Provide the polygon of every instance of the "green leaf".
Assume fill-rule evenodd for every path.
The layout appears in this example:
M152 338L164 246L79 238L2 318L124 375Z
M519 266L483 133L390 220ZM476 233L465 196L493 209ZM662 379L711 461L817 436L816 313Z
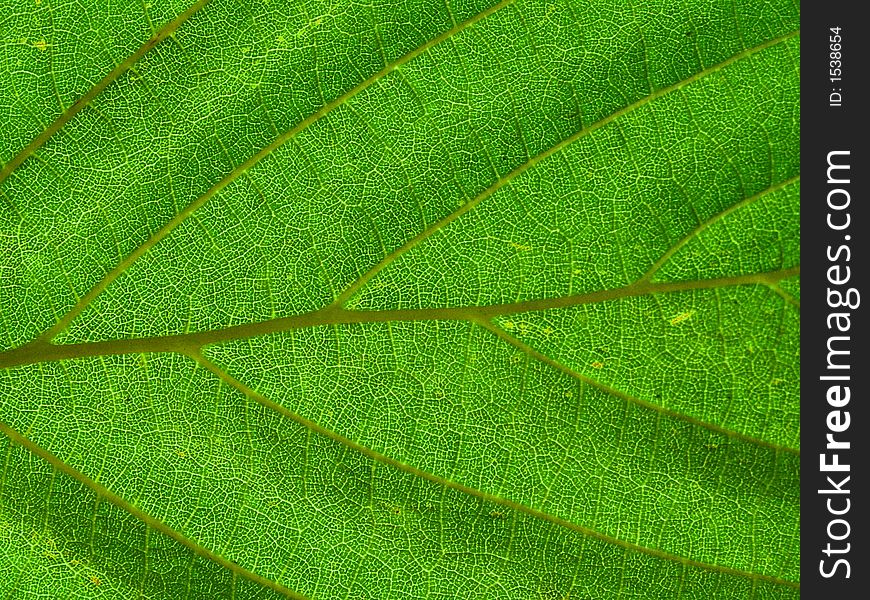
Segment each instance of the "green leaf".
M342 3L230 0L58 3L53 0L0 2L0 386L0 596L11 598L602 598L799 598L799 13L790 1L622 3L537 0Z

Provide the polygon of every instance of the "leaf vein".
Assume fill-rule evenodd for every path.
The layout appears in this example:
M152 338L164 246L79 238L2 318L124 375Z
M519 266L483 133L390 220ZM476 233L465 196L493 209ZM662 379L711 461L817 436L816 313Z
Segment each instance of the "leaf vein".
M20 445L34 455L47 462L55 469L55 473L61 472L82 484L100 497L145 523L149 528L159 531L187 548L193 552L192 559L199 556L216 563L234 573L295 600L308 600L305 596L292 591L281 585L234 563L197 543L178 531L137 507L109 489L76 469L14 429L4 422L0 421L0 433L8 437L12 443Z
M53 135L59 131L96 97L112 83L125 73L149 51L158 44L170 36L186 21L212 0L199 0L176 18L147 40L133 53L111 71L101 80L71 105L65 109L59 117L15 156L0 169L0 184L27 159L46 143Z
M229 173L181 211L132 252L111 271L92 287L71 310L39 338L50 340L63 330L104 290L134 263L219 192L273 152L333 110L345 104L351 99L377 82L394 70L427 51L434 46L450 38L459 32L513 2L515 0L503 0L497 4L439 35L406 54L353 88L315 111L244 162L232 169Z
M664 253L649 269L640 279L640 281L651 281L657 272L681 249L688 243L714 224L736 211L770 194L774 193L800 181L800 174L772 185L765 189L736 203L717 213L702 222Z
M760 580L792 588L799 589L799 583L781 579L776 577L693 560L657 549L643 546L613 537L593 529L497 495L485 492L413 466L371 449L286 408L264 396L255 390L247 386L198 353L193 358L204 368L208 370L222 381L265 407L293 421L314 432L338 443L349 449L360 453L378 463L386 465L439 485L510 509L573 531L623 548L626 553L638 552L692 567L756 580Z
M576 141L608 125L624 115L632 112L656 99L686 86L706 76L717 72L731 64L799 35L800 31L796 30L742 51L723 61L674 84L657 90L565 138L551 147L529 159L504 176L496 176L496 181L458 209L433 224L387 255L378 263L362 275L339 295L335 304L342 305L348 301L376 275L399 257L418 245L434 233L442 229L466 213L472 210L487 198L512 182L516 178Z
M781 446L728 429L690 416L641 399L637 397L607 385L595 379L582 374L556 361L528 345L487 320L479 320L478 324L499 338L530 356L576 379L630 403L652 410L660 414L692 424L742 441L769 448L777 452L786 452L800 456L800 450L786 446Z
M463 320L474 321L518 313L568 307L638 296L740 285L774 285L783 279L800 274L800 266L777 271L695 281L655 282L638 281L627 286L575 295L477 307L469 306L423 309L407 309L372 311L349 310L333 305L311 312L219 329L173 335L57 345L41 338L19 347L0 353L0 369L43 362L92 356L158 352L172 352L195 356L201 346L314 326L397 321L440 320Z

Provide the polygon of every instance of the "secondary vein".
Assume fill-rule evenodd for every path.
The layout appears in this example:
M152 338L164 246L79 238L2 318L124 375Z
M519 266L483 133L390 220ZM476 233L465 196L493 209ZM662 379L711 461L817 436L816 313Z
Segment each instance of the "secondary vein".
M0 184L9 177L25 160L31 156L68 122L72 119L105 89L127 71L149 51L172 34L186 21L212 0L199 0L145 41L139 48L119 64L102 79L74 102L50 125L44 130L7 163L0 168Z
M244 174L255 165L317 121L338 107L343 105L351 99L390 73L431 48L507 5L515 0L502 0L501 2L448 30L398 59L347 92L328 103L279 136L270 144L236 167L204 193L188 205L125 258L86 293L69 312L64 315L57 323L43 334L42 338L50 340L63 330L74 319L107 287L141 257L220 191Z
M800 181L800 174L772 185L765 189L736 203L705 220L681 239L659 258L641 278L642 281L651 281L655 275L669 259L694 238L714 224L734 212L768 195Z
M641 399L614 388L574 370L538 351L489 321L481 320L478 324L506 342L539 361L552 367L586 384L597 388L608 394L619 398L627 402L641 406L675 419L690 423L696 426L716 432L738 440L765 447L778 452L784 452L800 456L800 450L787 446L774 444L765 440L746 435L690 416Z
M571 144L602 128L624 115L632 112L658 98L682 88L731 64L798 35L800 31L796 30L735 54L726 60L716 64L670 86L661 88L590 125L580 130L523 163L503 177L497 177L494 183L455 211L436 222L402 245L391 252L378 263L362 275L334 300L336 305L343 305L370 280L387 266L429 237L473 209L486 199L541 162L562 150Z
M602 541L630 550L695 568L763 581L798 589L801 584L775 577L693 560L661 550L632 543L603 533L599 531L547 512L446 478L413 466L381 453L342 435L286 408L247 386L201 355L195 354L192 358L222 381L267 408L301 425L307 429L360 453L372 460L434 483L510 509Z
M23 447L36 456L49 463L53 468L79 482L92 491L100 498L107 501L145 523L150 528L160 532L189 549L196 554L229 570L233 573L266 587L294 600L307 600L307 598L275 582L249 570L204 547L170 526L139 508L104 486L68 464L4 422L0 422L0 433L6 436L14 443Z

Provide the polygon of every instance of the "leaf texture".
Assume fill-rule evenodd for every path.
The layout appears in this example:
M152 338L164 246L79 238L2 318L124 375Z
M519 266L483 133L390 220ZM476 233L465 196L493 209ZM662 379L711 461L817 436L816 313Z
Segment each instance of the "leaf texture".
M229 0L103 4L12 0L0 7L0 430L4 434L0 506L0 593L9 598L747 598L799 598L799 196L799 13L795 3L702 1L629 3L532 0L356 3Z

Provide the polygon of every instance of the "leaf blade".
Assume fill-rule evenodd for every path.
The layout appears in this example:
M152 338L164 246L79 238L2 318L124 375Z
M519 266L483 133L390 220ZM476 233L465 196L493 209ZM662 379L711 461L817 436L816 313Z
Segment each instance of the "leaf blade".
M13 447L14 481L0 503L27 551L8 563L14 586L36 594L43 575L68 560L69 548L91 538L88 569L69 569L47 584L74 595L84 575L97 577L81 594L138 596L149 583L157 597L257 597L266 590L317 597L797 597L799 590L797 367L799 321L798 14L792 3L687 2L666 8L526 0L475 5L268 3L213 1L108 85L0 185L8 210L0 216L1 270L12 284L0 286L5 334L0 359L0 413L5 435L48 463L29 484L19 474L28 454ZM67 504L108 497L113 511L99 552L85 518L63 520L52 485L56 478ZM114 565L110 559L141 545L142 526L182 544L166 563L168 579L147 568L147 551ZM61 552L46 550L52 522L69 532Z

